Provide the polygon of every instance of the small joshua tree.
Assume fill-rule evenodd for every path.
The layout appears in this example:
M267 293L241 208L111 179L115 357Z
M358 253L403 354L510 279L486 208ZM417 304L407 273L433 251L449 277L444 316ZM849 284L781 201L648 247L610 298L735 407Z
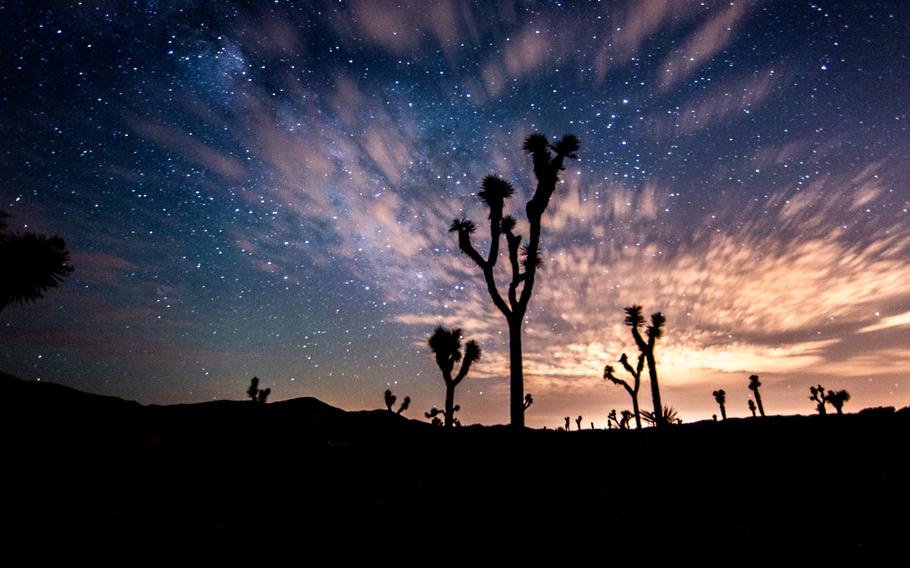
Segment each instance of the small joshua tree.
M759 413L763 418L765 414L759 389L761 387L761 383L757 375L751 375L749 378L749 384L748 388L754 393L755 398L755 402L758 408ZM754 416L754 410L753 413Z
M258 399L258 394L259 390L258 386L260 381L259 378L254 376L251 380L250 385L246 392L247 396L255 403Z
M411 402L410 397L406 396L397 411L393 411L393 406L397 400L396 394L395 396L390 389L387 389L384 394L384 401L386 405L389 412L395 412L400 415L409 408L410 402Z
M749 399L748 402L748 407L753 417L756 417L756 406L755 402L751 399Z
M608 415L608 427L611 428L614 423L618 429L625 430L629 429L629 425L630 421L633 416L633 413L627 410L622 411L619 420L617 417L617 413L615 409L612 409Z
M524 387L522 361L521 331L535 282L536 274L541 263L540 248L542 217L556 188L566 158L575 159L580 144L576 136L568 134L552 145L544 134L534 133L525 140L523 149L532 156L533 170L538 183L532 198L526 203L526 213L530 228L528 246L521 247L522 236L514 233L516 222L513 216L503 216L505 201L513 195L514 187L501 177L490 175L483 179L481 191L477 195L489 209L490 247L485 259L470 242L477 225L467 219L454 219L449 230L457 233L459 247L480 269L493 303L505 317L509 330L510 376L510 410L511 426L522 429L524 422ZM500 241L504 234L506 239L511 276L505 300L497 285L494 270L499 258Z
M267 389L262 389L258 391L257 398L257 402L260 403L265 404L271 392L271 388L265 388Z
M575 421L576 423L577 430L581 431L581 428L582 416L578 416Z
M565 430L568 431L570 430L570 418L571 417L567 416L564 418L565 426Z
M445 420L446 429L453 425L454 415L454 390L467 375L473 363L479 360L481 356L481 349L475 341L471 340L465 345L465 352L463 358L461 351L461 329L454 329L450 330L440 326L435 329L428 342L443 376L446 388L445 408L441 411ZM461 365L456 377L451 376L457 361L461 361Z
M526 411L533 403L534 402L532 394L528 393L529 394L526 394L524 398L523 409Z
M843 407L844 403L850 400L850 394L845 390L839 390L837 391L829 390L825 396L826 401L831 404L839 415L843 415Z
M809 399L816 403L816 409L819 415L826 415L826 410L825 405L826 401L825 390L823 386L819 384L819 385L809 387L810 393Z
M395 403L397 398L390 389L387 389L384 394L384 401L386 405L389 412L393 412L392 408Z
M651 415L655 420L658 427L671 423L664 420L665 417L662 408L654 350L658 339L662 337L666 319L660 311L651 315L651 322L646 329L647 342L641 335L640 328L645 323L641 306L633 305L625 309L626 316L624 322L631 330L635 342L646 361L648 366L652 399L654 411Z
M636 428L641 429L641 420L638 399L638 394L641 382L641 375L645 361L645 355L641 353L634 369L629 363L627 355L623 353L619 360L625 369L634 379L632 386L626 381L615 376L613 366L609 365L605 366L603 378L623 387L631 397L633 406L633 411L636 422Z
M712 393L716 402L719 405L722 419L726 420L725 402L726 392L722 389L713 391Z

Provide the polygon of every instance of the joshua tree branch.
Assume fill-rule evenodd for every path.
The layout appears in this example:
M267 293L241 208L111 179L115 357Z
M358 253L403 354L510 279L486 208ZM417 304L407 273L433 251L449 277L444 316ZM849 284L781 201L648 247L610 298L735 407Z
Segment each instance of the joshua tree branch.
M642 337L638 328L636 327L631 327L633 337L639 349L643 352L647 351L649 347Z

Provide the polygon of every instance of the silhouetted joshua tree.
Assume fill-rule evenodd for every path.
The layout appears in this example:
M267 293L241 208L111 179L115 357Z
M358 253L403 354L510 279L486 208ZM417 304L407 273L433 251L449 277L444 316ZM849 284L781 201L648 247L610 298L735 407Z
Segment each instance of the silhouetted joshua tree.
M826 401L832 405L838 415L843 415L843 407L844 403L850 400L850 394L845 390L841 390L837 391L829 390L825 396Z
M726 420L725 400L726 394L723 389L713 391L712 393L716 402L719 405L722 419Z
M621 418L617 419L617 413L615 409L612 409L608 415L608 427L612 427L615 422L617 428L623 430L628 430L630 421L634 414L626 409L621 412Z
M626 315L624 323L631 328L633 337L642 355L644 355L648 366L652 399L654 410L651 416L655 418L657 427L666 425L662 408L654 350L657 340L663 336L663 330L666 320L664 314L657 312L651 315L651 322L646 329L647 342L640 333L640 327L645 323L642 314L642 306L635 305L625 308Z
M756 417L756 405L754 401L750 399L748 401L748 407L753 417Z
M761 387L761 383L757 375L751 375L749 378L749 384L748 388L754 393L755 399L760 414L763 418L765 414L759 389Z
M533 397L529 392L528 394L526 394L524 398L523 409L526 411L533 403L534 402Z
M575 421L576 423L577 430L579 430L579 432L582 428L581 429L582 416L578 416Z
M384 394L384 401L386 405L389 412L395 412L400 415L406 410L407 410L410 404L410 397L406 396L402 402L402 403L397 411L393 411L393 406L398 398L394 395L390 389L387 389Z
M610 365L605 366L603 378L624 387L632 399L633 409L637 429L641 429L641 421L638 397L641 381L640 382L641 375L645 361L645 355L641 354L634 369L629 363L627 355L623 353L619 360L625 369L634 379L632 387L626 381L615 376L614 372L614 368Z
M69 264L69 254L64 240L58 236L49 237L30 232L20 233L9 233L4 221L9 215L0 210L0 275L0 312L10 303L23 304L30 303L40 299L49 288L57 287L73 269Z
M580 143L574 135L568 134L552 145L544 134L536 133L526 138L523 149L531 155L537 186L532 198L526 203L526 213L530 227L528 246L521 247L522 236L514 234L516 223L515 217L503 215L505 201L515 192L513 186L501 177L489 175L482 180L482 189L477 195L489 209L490 246L486 259L475 249L471 241L471 235L476 229L476 225L468 219L454 219L449 232L457 232L459 248L480 268L493 303L505 317L509 330L510 360L510 410L511 426L518 428L524 427L522 350L521 330L534 285L537 271L541 264L540 247L542 217L554 192L566 158L575 159ZM497 287L494 270L499 258L500 239L505 235L511 272L511 277L505 300Z
M436 411L443 413L446 428L450 428L453 424L455 407L454 406L454 390L467 375L472 364L481 358L481 350L476 341L471 340L466 344L463 358L461 351L461 329L450 330L440 326L435 329L427 342L435 356L437 364L442 372L446 388L445 406L443 411ZM453 379L452 374L455 364L458 360L462 362L457 375Z
M825 390L823 386L819 384L819 385L810 387L810 395L809 399L816 403L816 409L819 415L826 415L826 410L825 405L826 401Z
M566 416L564 419L565 423L565 430L568 431L570 430L570 417Z
M250 385L247 390L246 393L252 402L266 403L271 392L271 388L262 389L258 389L260 381L259 378L254 376L250 381Z

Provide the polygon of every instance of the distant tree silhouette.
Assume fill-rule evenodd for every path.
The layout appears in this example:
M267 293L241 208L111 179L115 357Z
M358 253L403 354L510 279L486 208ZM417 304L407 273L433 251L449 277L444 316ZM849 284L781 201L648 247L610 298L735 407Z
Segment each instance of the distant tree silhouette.
M454 402L454 390L467 375L473 363L481 359L481 349L475 341L471 340L466 344L463 358L461 351L461 339L462 331L458 328L450 330L440 326L434 330L428 341L430 348L435 355L436 362L442 372L446 388L445 408L442 412L445 419L445 427L450 428L453 424L455 407ZM454 366L457 361L461 361L461 365L456 377L452 376Z
M652 426L677 424L681 424L682 420L678 416L677 411L673 408L668 406L664 406L660 415L656 417L654 413L647 411L643 411L641 412L643 420Z
M722 389L720 389L713 391L713 395L715 400L720 408L722 419L726 420L725 401L726 392Z
M564 420L565 422L565 430L568 431L570 430L570 417L568 416L566 416Z
M760 414L763 418L765 414L759 389L761 387L761 383L757 375L751 375L749 378L749 384L748 388L754 393L755 399Z
M258 393L259 389L258 386L260 381L259 378L254 376L251 380L250 385L246 392L247 396L255 403L258 399Z
M411 402L410 397L406 396L402 402L402 403L397 411L393 411L393 407L398 398L394 395L390 389L387 389L384 394L384 401L386 405L389 412L395 412L400 415L409 408L410 402Z
M386 405L389 412L393 412L392 407L396 403L397 398L389 388L384 393L384 401Z
M615 409L611 409L608 415L608 428L612 428L613 424L616 424L617 428L619 428L619 422L617 418L617 413Z
M751 399L749 399L748 402L748 407L753 417L756 417L756 406L755 402Z
M33 302L43 297L47 290L58 286L73 269L69 264L69 254L64 240L58 236L49 237L31 232L19 233L8 232L5 220L9 215L0 210L0 289L0 312L11 303L24 304Z
M579 432L582 428L581 429L582 416L578 416L575 421L576 422L577 430L579 430Z
M248 388L246 392L247 396L253 401L251 402L266 403L271 392L271 388L259 389L260 379L254 376L251 380Z
M809 399L816 403L816 409L819 415L826 415L826 410L825 405L826 401L825 388L819 384L820 385L810 387L810 394Z
M843 415L843 407L844 403L850 400L850 394L845 390L839 390L837 391L829 390L825 396L826 401L834 407L838 415Z
M641 353L634 369L629 363L627 355L623 353L619 360L625 369L634 379L632 387L626 381L615 376L614 372L614 368L610 365L605 366L603 378L623 387L628 393L632 399L633 408L633 412L636 422L636 428L641 429L641 421L638 394L641 383L641 375L645 361L645 355Z
M626 409L621 412L621 418L618 419L616 410L612 409L608 415L608 427L612 428L612 424L615 424L618 429L625 430L629 429L629 425L630 421L634 414Z
M640 327L645 323L642 314L642 306L635 305L625 308L626 317L624 321L626 325L630 327L634 339L642 355L644 355L648 366L652 399L654 411L651 415L656 420L655 424L659 427L665 425L659 388L658 377L654 352L657 340L663 336L663 329L666 321L665 317L660 311L651 315L651 322L646 329L647 342L640 333Z
M591 429L594 430L595 428L594 422L593 421L589 424L591 424Z
M489 209L490 247L485 259L471 243L471 235L476 229L476 225L466 218L456 219L451 223L450 232L457 232L459 248L480 268L493 303L505 317L509 330L510 362L510 410L511 426L518 428L524 427L524 404L521 332L537 271L541 264L540 247L542 217L554 192L566 158L575 159L580 143L574 135L568 134L552 145L544 134L536 133L527 137L522 148L531 155L537 186L532 198L526 203L526 214L530 226L529 243L521 249L522 236L514 234L516 223L515 217L503 215L505 200L513 195L514 187L500 176L488 175L483 180L481 190L477 195ZM499 290L493 273L499 258L500 239L505 234L511 273L511 277L505 300Z

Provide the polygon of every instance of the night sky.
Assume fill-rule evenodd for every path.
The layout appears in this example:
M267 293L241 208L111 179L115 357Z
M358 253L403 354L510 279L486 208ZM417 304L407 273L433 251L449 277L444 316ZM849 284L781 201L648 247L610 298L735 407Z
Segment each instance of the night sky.
M525 236L524 204L536 184L521 140L534 131L581 138L580 160L570 162L543 222L543 263L525 325L525 388L536 397L527 424L557 426L567 414L605 427L608 410L630 408L625 391L602 380L602 366L635 349L621 310L633 302L667 314L667 331L657 350L663 398L690 421L718 412L710 391L724 387L730 416L747 416L747 375L758 373L768 413L813 413L808 385L850 390L849 412L868 406L910 404L910 114L910 2L710 2L646 0L626 2L387 2L367 0L288 3L99 2L0 3L0 204L14 229L58 234L66 239L75 273L33 306L11 306L0 313L0 369L25 379L41 379L152 404L242 397L253 374L279 399L310 395L347 409L380 408L384 389L413 398L410 417L443 402L444 383L425 342L434 325L460 326L485 354L456 393L463 423L508 421L506 324L486 294L477 267L459 251L448 224L464 214L481 225L474 242L486 249L486 213L474 195L484 174L497 173L516 183L517 193L507 205Z

